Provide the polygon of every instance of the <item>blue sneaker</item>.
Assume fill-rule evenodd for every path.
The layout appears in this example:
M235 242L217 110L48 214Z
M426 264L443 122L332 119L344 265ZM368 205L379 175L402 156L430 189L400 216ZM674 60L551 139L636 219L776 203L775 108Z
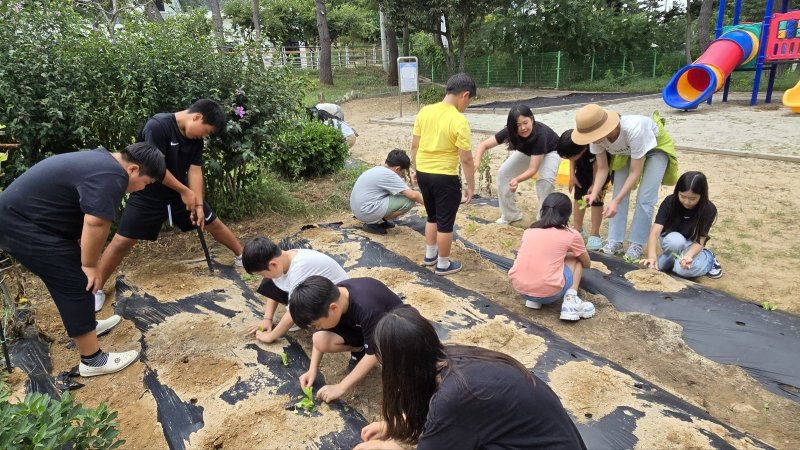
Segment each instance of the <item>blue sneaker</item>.
M442 268L436 267L435 272L438 275L446 275L453 274L458 272L462 270L462 265L460 262L451 260L447 268Z
M424 257L423 261L423 265L426 266L432 266L437 264L438 260L438 254L431 258L425 257Z

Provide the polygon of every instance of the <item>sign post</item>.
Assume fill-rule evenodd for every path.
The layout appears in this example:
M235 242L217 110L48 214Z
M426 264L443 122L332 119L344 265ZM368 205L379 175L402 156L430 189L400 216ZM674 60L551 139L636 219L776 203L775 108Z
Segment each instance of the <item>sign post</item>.
M402 93L416 92L417 94L418 111L420 107L420 101L418 83L418 57L410 56L408 57L400 57L397 59L398 71L399 91L400 117L402 117Z

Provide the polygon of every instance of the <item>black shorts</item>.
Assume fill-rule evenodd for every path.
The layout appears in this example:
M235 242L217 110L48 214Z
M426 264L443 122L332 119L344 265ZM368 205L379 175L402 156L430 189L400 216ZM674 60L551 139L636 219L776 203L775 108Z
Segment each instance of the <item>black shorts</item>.
M337 335L343 338L344 344L358 349L362 349L365 345L363 334L360 330L348 327L338 326L324 331L328 331Z
M150 196L133 193L130 197L121 217L117 231L119 235L131 239L155 241L158 236L164 222L168 220L168 204L171 210L172 222L183 231L190 231L196 228L191 221L190 214L179 195L169 200L158 199ZM213 222L217 218L210 206L204 200L203 207L206 224Z
M573 192L573 198L576 200L583 198L587 193L593 182L593 176L586 177L581 175L580 173L576 173L578 181L582 186L582 187L575 186ZM606 181L602 187L597 199L593 202L591 206L596 207L604 206L604 197L611 183L611 178L609 175Z
M95 319L94 302L94 296L91 292L86 290L87 278L81 268L81 260L80 249L68 254L52 254L48 253L30 254L19 254L8 252L19 262L43 281L55 303L61 317L68 336L74 338L95 330L97 323Z
M437 232L448 233L453 232L456 215L462 199L461 184L459 177L455 175L432 174L417 172L417 181L423 198L424 204L427 214L427 223L437 223Z
M272 279L264 278L256 290L259 294L263 295L284 305L288 305L289 296L288 298L288 292L287 292L277 287Z

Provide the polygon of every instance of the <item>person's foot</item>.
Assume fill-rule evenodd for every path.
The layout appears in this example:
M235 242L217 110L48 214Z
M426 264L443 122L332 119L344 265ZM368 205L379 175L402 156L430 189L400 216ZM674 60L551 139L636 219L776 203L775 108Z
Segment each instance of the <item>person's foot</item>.
M723 269L721 265L717 259L715 255L712 267L707 273L706 276L713 279L717 279L723 276Z
M379 223L379 226L384 227L382 228L388 229L395 228L396 226L396 224L390 221L388 221L384 219L383 221Z
M602 239L598 236L589 236L587 241L586 242L586 246L587 250L594 251L600 250L603 246L603 244Z
M243 266L242 259L242 255L237 255L239 256L235 256L234 261L234 266L238 268L244 267Z
M502 216L494 222L497 224L505 225L521 220L524 216L520 216L515 218L506 218Z
M588 233L584 230L581 230L580 233L581 238L586 242L589 237Z
M379 224L369 224L365 223L362 227L364 231L375 234L382 235L386 235L388 230Z
M624 253L624 248L622 242L607 241L604 246L600 250L600 252L611 255L618 255Z
M82 361L79 365L79 374L83 377L89 377L114 373L118 372L135 362L140 352L134 350L120 353L107 353L107 361L102 366L92 366L85 364Z
M94 295L95 305L95 312L97 312L101 310L104 305L106 299L106 295L105 294L102 290L98 290Z
M426 266L432 266L437 264L438 260L438 252L436 255L431 258L425 257L424 257L423 261L423 265Z
M542 305L541 303L534 301L530 300L526 300L524 305L528 308L537 310L541 309Z
M560 317L561 320L573 321L577 321L582 318L590 318L594 316L595 310L593 303L581 300L578 296L579 295L568 292L564 297Z
M635 243L630 243L628 249L625 254L624 257L625 260L630 263L635 263L642 258L643 250L643 245Z
M458 272L462 270L462 265L460 262L451 260L448 266L444 268L436 267L435 272L438 275L448 275L453 274Z
M100 336L108 332L117 325L121 322L122 318L118 315L113 315L108 318L97 320L96 331L96 335Z

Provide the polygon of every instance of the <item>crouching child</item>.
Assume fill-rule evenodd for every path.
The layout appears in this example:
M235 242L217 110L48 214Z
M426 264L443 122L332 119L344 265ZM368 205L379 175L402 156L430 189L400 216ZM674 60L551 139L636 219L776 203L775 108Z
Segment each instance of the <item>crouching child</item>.
M327 403L338 399L364 378L377 363L373 338L373 330L382 317L390 311L403 304L401 299L380 281L370 278L353 278L335 284L326 278L319 276L310 276L293 290L289 303L290 313L295 323L302 328L311 326L320 331L314 332L312 340L313 346L309 370L300 376L299 380L302 388L313 386L324 353L351 352L350 373L336 384L322 386L316 394L316 398Z

